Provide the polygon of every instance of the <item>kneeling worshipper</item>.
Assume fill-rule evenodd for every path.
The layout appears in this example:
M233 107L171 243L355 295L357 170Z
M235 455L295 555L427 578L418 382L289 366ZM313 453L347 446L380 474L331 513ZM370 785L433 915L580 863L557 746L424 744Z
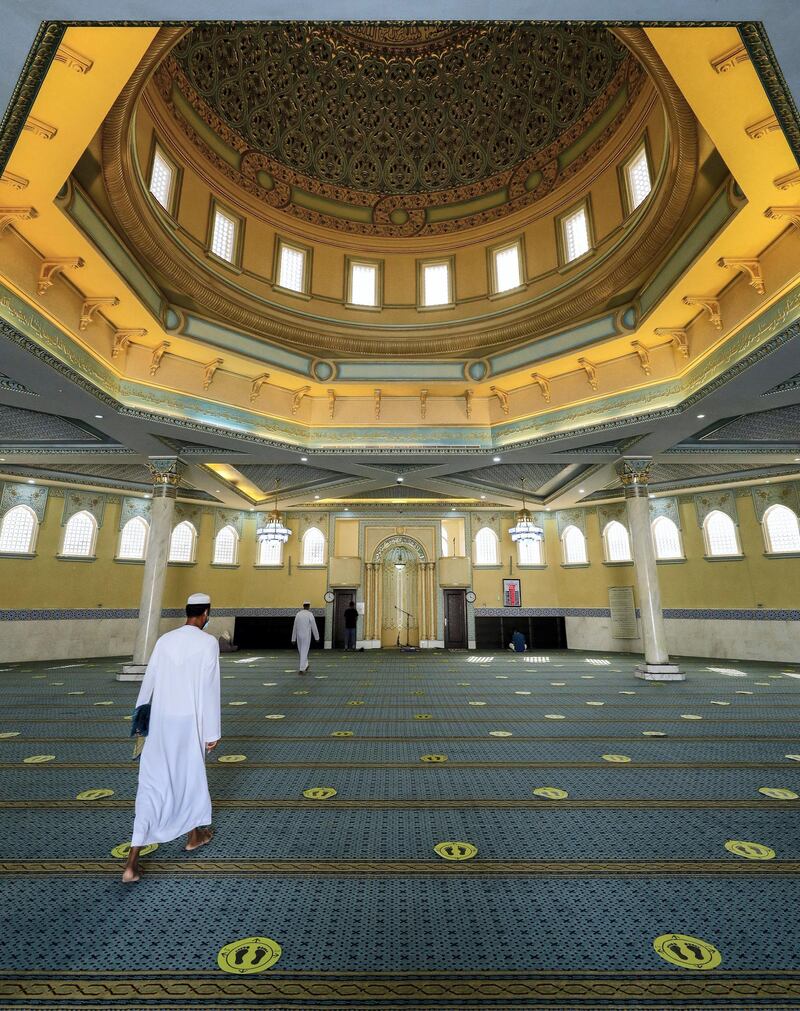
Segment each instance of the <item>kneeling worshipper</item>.
M302 610L298 611L295 617L292 633L291 641L297 645L299 656L299 662L298 673L305 674L308 668L308 656L312 635L315 641L319 641L319 634L314 616L310 609L310 601L304 601Z
M128 884L140 879L139 852L144 845L171 841L184 833L188 834L185 850L194 850L212 840L212 809L206 774L205 755L217 745L221 735L219 644L216 639L203 631L209 620L210 596L198 592L187 599L185 625L165 634L157 641L147 667L137 700L131 733L147 735L141 754L131 850L121 879Z

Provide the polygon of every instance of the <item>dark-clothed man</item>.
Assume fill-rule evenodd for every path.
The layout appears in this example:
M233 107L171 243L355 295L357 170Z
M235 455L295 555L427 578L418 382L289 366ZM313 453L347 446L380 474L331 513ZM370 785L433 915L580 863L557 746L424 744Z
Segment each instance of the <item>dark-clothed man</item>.
M344 613L345 627L345 650L356 650L358 613L354 600L351 600L349 605Z

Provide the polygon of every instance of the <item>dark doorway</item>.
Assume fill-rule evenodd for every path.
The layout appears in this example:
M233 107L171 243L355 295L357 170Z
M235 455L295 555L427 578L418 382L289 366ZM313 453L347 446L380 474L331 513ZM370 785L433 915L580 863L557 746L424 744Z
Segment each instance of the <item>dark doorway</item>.
M333 628L332 647L335 649L344 649L345 643L345 620L344 613L351 601L355 601L356 597L356 588L351 589L336 589L333 591L335 595L333 610Z
M234 637L235 643L245 650L263 650L294 649L291 639L294 617L240 617L235 618ZM320 638L318 642L312 639L311 649L324 647L325 620L324 616L315 616Z
M466 605L465 589L444 589L444 644L446 649L467 649Z
M565 618L558 616L535 617L506 615L502 617L476 617L476 645L478 649L488 650L507 649L514 631L519 630L525 637L529 652L550 649L567 649Z

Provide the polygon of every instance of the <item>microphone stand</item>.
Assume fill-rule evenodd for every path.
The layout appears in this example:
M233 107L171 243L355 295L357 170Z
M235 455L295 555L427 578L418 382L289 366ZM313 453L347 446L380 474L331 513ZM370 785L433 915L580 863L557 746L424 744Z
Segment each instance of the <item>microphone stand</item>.
M410 617L413 616L412 613L408 612L401 608L395 605L395 610L406 616L406 646L409 646L409 629ZM397 646L401 646L399 629L398 631Z

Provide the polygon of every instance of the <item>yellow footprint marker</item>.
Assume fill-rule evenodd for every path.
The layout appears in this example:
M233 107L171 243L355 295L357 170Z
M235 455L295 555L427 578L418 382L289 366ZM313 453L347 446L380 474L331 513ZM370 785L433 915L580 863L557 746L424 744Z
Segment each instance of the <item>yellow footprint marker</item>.
M513 733L508 731L490 731L489 734L490 736L499 737L508 737L513 736Z
M227 704L230 706L243 706L247 705L247 701L232 701Z
M681 714L681 718L687 720L700 720L704 718L700 715L690 714Z
M514 693L518 695L529 696L532 694L530 691L515 691Z
M559 687L564 686L567 684L564 682L550 682L550 685L552 686Z
M627 756L618 754L605 754L601 756L604 761L611 763L627 763L631 762L631 758Z
M427 754L422 756L420 760L427 763L442 763L448 761L448 756L439 754Z
M556 720L560 720L565 719L565 716L560 714L545 714L544 718L549 719Z
M6 739L15 737L20 735L21 732L17 731L8 731L4 732L0 732L0 739Z
M592 675L583 675L582 674L581 679L593 679L596 677Z
M709 704L712 704L720 706L726 706L730 705L730 702L724 701L715 700L711 700Z
M303 790L303 796L308 799L319 800L325 800L329 799L337 794L337 791L331 787L315 787Z
M80 696L85 694L85 691L71 691L67 693L67 695L72 696Z
M627 695L631 696L636 694L636 692L634 691L630 691L626 690L624 691L619 691L619 694Z
M77 795L75 799L81 801L93 801L106 798L114 795L114 790L103 788L96 788L83 791Z
M268 686L270 687L275 686L278 684L274 682L269 682L271 683L262 683L262 686Z
M605 705L605 703L601 701L588 701L584 704L591 706L601 706Z
M447 841L438 843L434 847L434 852L445 860L460 861L471 859L477 855L477 847L470 843L457 841Z
M232 754L228 755L223 755L218 758L218 763L231 764L246 761L247 756L238 754Z
M494 677L496 677L496 679L509 679L508 676L505 676L499 675Z
M353 731L336 731L332 732L330 736L340 738L349 737L353 737Z
M533 790L533 794L536 796L552 800L560 800L565 799L569 796L567 791L553 787L540 787Z
M54 755L33 755L23 759L24 764L43 764L54 760L56 756Z
M131 846L130 841L116 846L109 853L114 857L120 859L127 859L129 855ZM158 844L147 844L140 849L140 856L145 856L153 852L158 849Z
M743 857L747 859L761 861L774 859L776 855L775 851L766 845L755 842L738 840L727 840L724 845L725 849L734 855Z
M761 787L758 792L770 798L778 800L794 800L798 799L798 794L787 788L777 788Z
M714 945L707 941L688 935L671 933L658 936L653 942L654 949L661 958L677 966L692 970L710 970L720 965L722 961L722 955Z
M285 714L270 714L266 716L265 715L265 719L276 720L285 718Z
M468 704L471 706L485 706L487 702L481 701L470 701Z
M101 701L99 702L95 702L94 705L97 706L110 706L114 705L114 701Z
M414 717L415 720L427 720L432 718L432 714L416 714Z
M272 967L279 959L282 953L282 948L278 943L269 938L253 936L231 942L220 949L217 958L217 964L222 971L238 975L254 974L262 972Z
M663 737L667 736L665 732L659 731L645 731L641 733L643 736L652 737Z
M769 682L754 682L755 685L761 686L765 686L770 687Z

